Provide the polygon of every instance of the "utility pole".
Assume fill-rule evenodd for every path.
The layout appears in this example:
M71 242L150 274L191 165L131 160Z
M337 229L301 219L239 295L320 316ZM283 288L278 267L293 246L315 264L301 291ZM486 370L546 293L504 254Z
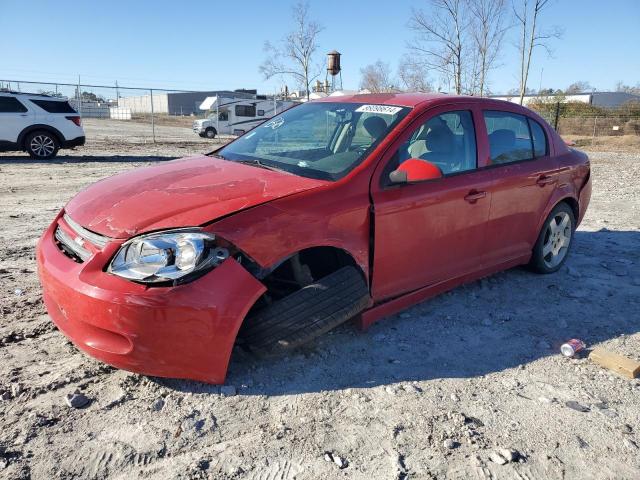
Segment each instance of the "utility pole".
M540 94L540 92L542 89L542 80L544 68L542 66L540 74L540 81L539 85L538 94Z
M78 95L78 111L81 118L82 116L82 102L81 83L80 73L78 76L78 85L77 89Z
M116 79L115 83L116 91L116 102L118 105L119 101L119 91L118 82Z
M153 90L154 89L150 89L151 112L152 133L153 139L153 143L155 144L156 143L155 132L154 111Z

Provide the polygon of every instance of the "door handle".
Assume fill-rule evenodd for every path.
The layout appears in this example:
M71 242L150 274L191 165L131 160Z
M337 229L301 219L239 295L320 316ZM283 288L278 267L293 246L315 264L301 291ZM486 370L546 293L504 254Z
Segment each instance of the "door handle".
M486 197L487 193L488 192L482 191L471 190L464 198L464 200L470 203L474 203L478 200L483 198Z
M536 183L540 186L542 187L549 184L554 183L558 180L553 176L546 175L542 175L537 179Z

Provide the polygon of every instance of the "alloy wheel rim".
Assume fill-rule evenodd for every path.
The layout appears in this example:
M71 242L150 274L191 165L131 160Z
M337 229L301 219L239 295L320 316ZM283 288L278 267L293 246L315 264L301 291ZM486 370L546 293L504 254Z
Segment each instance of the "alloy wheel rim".
M31 149L37 156L41 157L45 157L50 155L54 152L55 146L53 140L49 137L45 135L36 135L32 140L30 144Z
M572 226L569 214L565 212L560 212L551 218L547 226L545 233L542 250L543 261L548 268L553 268L560 264L567 254L570 245L572 234Z

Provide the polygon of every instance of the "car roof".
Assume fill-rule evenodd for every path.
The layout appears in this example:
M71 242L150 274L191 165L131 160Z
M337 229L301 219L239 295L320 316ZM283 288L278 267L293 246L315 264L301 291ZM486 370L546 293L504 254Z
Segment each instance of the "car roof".
M440 93L371 93L367 94L359 94L335 96L329 96L313 101L317 102L359 103L388 105L410 107L414 107L425 102L434 103L448 102L454 99L478 99L474 97L451 95Z
M489 109L493 109L531 116L539 121L543 119L534 111L513 102L485 97L458 95L453 95L442 93L376 93L374 94L358 94L338 96L330 96L315 100L312 102L362 103L407 107L414 108L419 107L422 109L441 105L464 102L464 103L479 104L482 108Z
M330 96L315 100L313 102L359 103L376 104L407 107L428 106L432 106L457 102L475 103L479 103L486 107L490 107L510 110L527 111L529 110L512 102L485 97L458 95L454 95L443 93L415 93L377 93Z
M23 96L29 96L46 98L47 99L57 101L67 100L67 97L58 97L47 94L41 93L35 93L18 91L4 90L0 90L0 94L18 95Z

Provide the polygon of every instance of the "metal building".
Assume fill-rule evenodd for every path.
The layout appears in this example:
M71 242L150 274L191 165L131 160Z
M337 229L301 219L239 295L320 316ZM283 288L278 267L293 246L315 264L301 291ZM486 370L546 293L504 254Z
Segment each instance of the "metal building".
M255 90L237 90L233 91L225 90L220 90L216 91L186 92L158 92L154 91L153 95L127 96L119 98L118 107L129 108L132 114L148 113L152 112L151 104L153 96L153 112L157 114L182 115L197 115L202 113L198 108L207 97L215 96L234 97L240 99L254 99L259 97Z

